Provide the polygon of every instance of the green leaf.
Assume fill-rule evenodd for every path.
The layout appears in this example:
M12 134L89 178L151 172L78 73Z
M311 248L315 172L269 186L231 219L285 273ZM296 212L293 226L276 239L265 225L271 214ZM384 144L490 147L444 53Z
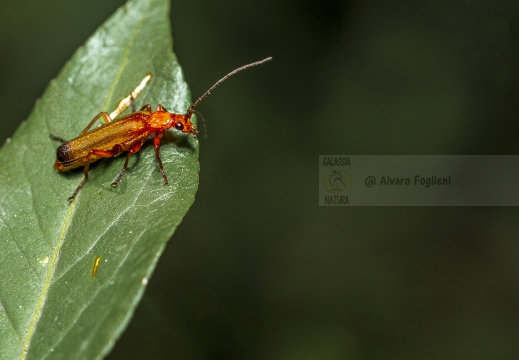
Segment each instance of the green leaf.
M153 73L153 78L136 100L137 106L162 104L172 112L185 112L190 103L188 89L172 49L169 21L169 0L131 0L114 14L77 52L48 87L28 118L0 150L0 359L96 359L106 355L127 324L144 291L148 280L164 247L192 203L198 186L198 143L192 137L173 131L162 139L161 156L170 184L164 185L155 157L153 146L147 143L140 152L132 156L127 172L117 188L113 189L108 186L117 176L124 162L124 156L98 162L91 167L89 179L73 203L66 201L83 177L82 169L65 174L53 171L57 143L49 139L49 133L68 139L76 137L96 114L103 110L109 112L138 85L147 73ZM96 276L92 276L95 259L101 257Z

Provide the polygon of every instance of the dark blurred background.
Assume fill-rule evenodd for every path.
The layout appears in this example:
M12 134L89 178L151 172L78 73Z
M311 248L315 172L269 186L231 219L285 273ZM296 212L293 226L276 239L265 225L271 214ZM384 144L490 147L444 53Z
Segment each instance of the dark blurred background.
M243 64L273 55L274 61L236 76L221 87L199 108L206 116L209 139L200 142L200 186L195 203L168 246L130 325L108 359L519 359L519 210L514 207L318 207L318 154L517 154L519 150L519 2L514 0L482 1L287 1L253 2L173 1L171 14L174 48L195 98L225 73ZM0 2L0 106L3 115L0 142L4 141L28 115L34 103L72 54L124 1L91 0L87 2L27 0L15 3Z

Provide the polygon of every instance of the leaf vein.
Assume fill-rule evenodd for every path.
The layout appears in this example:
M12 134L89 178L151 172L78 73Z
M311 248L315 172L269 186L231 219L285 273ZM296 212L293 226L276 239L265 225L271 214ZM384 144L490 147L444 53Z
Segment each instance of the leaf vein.
M110 280L116 277L115 275L121 267L126 261L131 251L127 251L125 257L120 261L119 265L115 269L112 276L101 286L96 289L93 296L89 299L89 301L84 303L84 305L77 314L74 321L68 326L66 330L62 332L62 334L58 340L52 348L57 348L62 341L64 340L70 329L72 329L86 309L89 307L93 300L106 286L110 285ZM130 249L133 249L142 237L145 231L142 231L140 235L137 237L135 242L131 244ZM50 353L50 349L41 359L45 359ZM94 335L96 331L92 331L91 334Z
M1 297L0 300L0 306L8 320L9 323L15 332L18 336L21 341L23 337L19 332L15 325L15 321L14 321L12 316L10 316L4 303Z
M19 359L22 360L26 358L28 351L37 323L41 316L43 310L43 306L47 298L51 282L51 279L56 267L58 260L58 256L64 241L66 233L70 224L75 207L75 203L69 205L69 208L56 245L54 249L43 285L42 290L35 309L28 329L26 333Z

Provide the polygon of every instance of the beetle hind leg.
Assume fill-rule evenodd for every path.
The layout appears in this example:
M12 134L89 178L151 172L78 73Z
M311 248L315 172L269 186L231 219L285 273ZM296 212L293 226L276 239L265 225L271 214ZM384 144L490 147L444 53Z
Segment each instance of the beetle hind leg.
M73 193L68 199L69 202L72 202L75 198L81 189L88 179L89 159L89 154L87 157L87 161L84 167L84 177L77 187Z
M68 141L58 136L51 134L49 134L50 139L61 142L63 144L64 144Z
M142 144L139 143L131 148L129 152L127 154L124 165L115 181L110 184L111 187L116 187L119 183L124 175L131 155L137 152L141 149Z
M117 144L111 151L101 150L96 149L89 152L85 159L84 170L84 177L83 179L73 193L68 199L70 202L73 201L81 189L88 179L88 174L90 161L90 157L93 155L99 158L104 158L116 156L120 154L122 150L121 146Z

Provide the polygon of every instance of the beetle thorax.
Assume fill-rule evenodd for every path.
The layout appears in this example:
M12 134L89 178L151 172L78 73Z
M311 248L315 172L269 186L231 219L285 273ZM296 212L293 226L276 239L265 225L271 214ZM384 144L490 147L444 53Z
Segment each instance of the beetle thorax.
M156 129L168 129L172 127L173 126L176 115L170 113L166 111L157 110L151 114L148 121L148 125L153 128Z

